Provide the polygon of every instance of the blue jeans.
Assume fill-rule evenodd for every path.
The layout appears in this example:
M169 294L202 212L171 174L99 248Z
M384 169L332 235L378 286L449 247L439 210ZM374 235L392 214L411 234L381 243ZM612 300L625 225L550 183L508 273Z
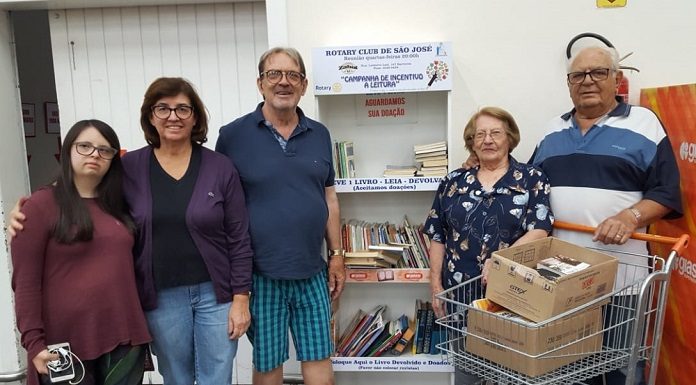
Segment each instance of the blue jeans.
M224 385L231 384L234 358L237 350L237 340L230 340L228 334L228 314L231 303L218 304L211 281L199 284L165 289L158 292L158 307L154 310L145 313L151 334L153 338L152 349L157 358L158 367L166 385L192 385L194 381L198 385Z

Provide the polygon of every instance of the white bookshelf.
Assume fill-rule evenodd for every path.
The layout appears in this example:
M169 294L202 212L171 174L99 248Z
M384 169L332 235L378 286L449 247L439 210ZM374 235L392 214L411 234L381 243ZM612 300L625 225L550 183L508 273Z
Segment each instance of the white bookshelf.
M339 194L341 218L378 222L402 223L405 214L412 225L425 222L441 177L381 176L387 165L415 165L413 146L448 140L450 121L449 92L438 91L400 94L408 98L408 118L378 119L374 121L357 115L366 113L358 104L365 100L365 95L328 95L316 97L318 119L329 128L333 141L353 141L356 178L336 179L336 189ZM359 309L367 311L382 303L388 307L383 315L385 320L395 319L404 314L414 319L416 299L430 300L429 269L347 269L348 279L341 298L337 317L338 329L341 334ZM370 383L402 385L427 383L436 385L452 383L453 367L439 355L412 355L409 351L400 356L368 357L332 357L337 383ZM386 272L380 279L379 270ZM396 279L383 279L391 275Z

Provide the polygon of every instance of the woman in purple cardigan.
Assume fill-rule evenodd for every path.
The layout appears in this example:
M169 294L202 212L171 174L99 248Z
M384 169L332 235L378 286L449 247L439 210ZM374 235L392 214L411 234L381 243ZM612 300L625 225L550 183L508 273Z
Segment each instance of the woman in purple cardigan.
M183 384L215 385L231 383L233 361L237 348L237 341L246 331L250 323L249 300L253 254L248 229L248 217L238 172L228 158L201 146L206 141L207 129L206 109L191 84L180 78L159 78L152 83L146 91L141 109L141 124L148 146L128 153L123 157L125 197L138 230L134 252L136 277L141 301L153 339L152 346L166 385Z

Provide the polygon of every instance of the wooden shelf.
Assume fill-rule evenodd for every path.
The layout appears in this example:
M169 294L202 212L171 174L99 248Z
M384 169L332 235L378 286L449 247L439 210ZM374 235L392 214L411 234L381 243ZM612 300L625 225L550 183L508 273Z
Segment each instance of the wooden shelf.
M339 372L425 372L454 372L453 366L440 355L405 355L400 356L368 357L331 357L334 371Z
M430 269L424 269L395 268L387 269L352 269L348 268L346 271L346 282L351 283L429 283L430 279Z
M442 178L440 177L425 177L406 176L402 177L386 177L364 178L336 178L335 182L336 192L341 193L379 192L402 192L425 191L436 191Z

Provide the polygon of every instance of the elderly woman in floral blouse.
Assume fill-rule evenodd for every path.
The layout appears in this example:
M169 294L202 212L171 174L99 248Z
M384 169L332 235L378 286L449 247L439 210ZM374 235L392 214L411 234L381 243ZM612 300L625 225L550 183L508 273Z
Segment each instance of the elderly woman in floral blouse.
M532 166L516 161L510 154L520 141L519 129L512 116L505 110L495 107L485 107L471 117L464 131L465 144L470 153L478 158L479 165L468 169L458 169L448 174L440 184L424 228L424 233L432 239L430 245L432 302L437 317L444 316L443 303L434 296L444 290L481 274L492 252L515 245L546 237L552 229L553 219L549 203L549 183L542 171ZM469 302L482 296L482 290L474 290L470 293L457 293L467 298L452 298L459 302Z

